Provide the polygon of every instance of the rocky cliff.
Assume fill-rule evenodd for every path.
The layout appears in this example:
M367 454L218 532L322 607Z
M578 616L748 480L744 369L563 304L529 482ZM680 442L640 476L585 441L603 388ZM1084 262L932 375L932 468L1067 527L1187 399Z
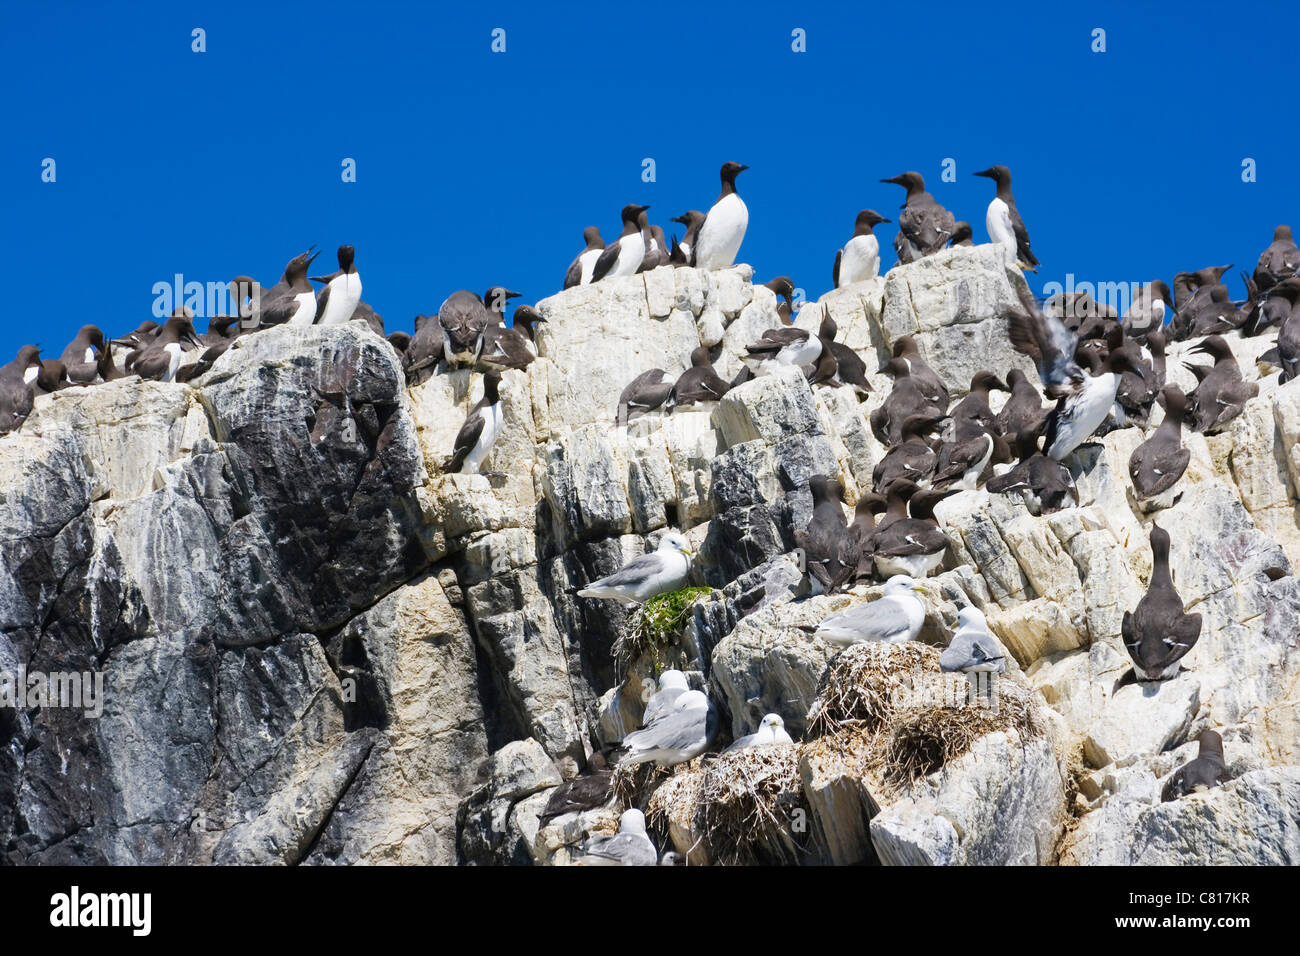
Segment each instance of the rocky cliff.
M481 475L443 475L439 468L482 384L476 372L441 373L408 390L397 354L363 323L248 335L191 384L122 381L43 396L24 429L0 439L0 671L102 674L103 714L50 705L0 708L0 858L10 863L565 863L575 842L614 825L615 808L538 824L548 793L638 723L652 656L620 656L635 612L572 592L649 548L660 529L680 527L699 551L692 582L707 589L667 648L720 705L725 736L752 732L765 712L779 712L796 741L751 757L763 797L727 791L730 755L619 783L622 797L646 808L654 835L697 862L1066 863L1300 862L1300 537L1300 385L1261 379L1261 392L1223 435L1186 437L1193 456L1178 503L1159 517L1171 536L1176 586L1206 626L1180 677L1156 685L1118 683L1128 665L1119 622L1143 592L1151 563L1148 516L1131 500L1125 465L1143 430L1119 429L1070 458L1082 505L1037 518L1016 497L962 491L936 511L953 544L929 594L927 623L906 668L923 675L951 634L959 605L976 603L1013 657L1007 712L967 733L961 753L900 773L898 727L924 741L930 716L900 713L892 737L874 736L848 690L866 674L902 673L875 648L839 655L801 628L880 593L877 588L810 598L791 552L810 511L809 477L836 473L854 502L883 452L867 423L889 380L861 404L849 388L810 387L796 370L743 383L715 406L622 426L614 422L619 391L654 365L676 374L699 344L718 347L717 371L730 379L745 345L779 323L775 297L742 266L712 273L670 268L575 288L539 302L538 361L502 379L505 427ZM909 332L958 397L976 369L1033 368L1007 344L1006 315L1023 280L993 245L949 250L823 297L845 341L875 369L898 336ZM1159 788L1209 727L1221 732L1235 780L1221 788L1162 805ZM1250 379L1256 342L1228 335ZM804 307L796 324L816 329L819 304ZM1190 379L1173 347L1168 365L1173 380Z

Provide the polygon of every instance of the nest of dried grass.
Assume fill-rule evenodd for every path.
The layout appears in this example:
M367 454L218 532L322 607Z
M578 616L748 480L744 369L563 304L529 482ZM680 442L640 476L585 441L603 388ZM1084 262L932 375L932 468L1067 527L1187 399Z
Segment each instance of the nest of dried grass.
M928 677L941 674L938 649L914 642L898 644L873 642L853 645L832 659L820 683L815 701L808 715L809 737L833 735L851 730L874 731L889 723L899 702Z
M617 639L612 648L612 655L617 665L625 670L633 662L643 657L651 661L655 673L660 673L667 666L668 648L677 642L690 615L692 604L711 593L713 589L705 587L687 587L651 598L639 607L632 627Z
M954 705L935 704L911 706L895 713L890 723L888 744L885 749L885 778L890 783L902 787L939 770L948 763L967 753L978 739L990 733L1015 730L1022 739L1036 737L1042 732L1035 719L1032 692L1018 682L1003 679L997 682L996 705L967 700L959 704L969 686L964 675L942 675L944 699Z
M913 642L895 645L874 643L855 645L833 659L824 676L809 718L810 735L822 738L804 745L819 748L849 762L857 775L868 779L884 798L896 796L917 781L967 753L979 738L997 731L1013 731L1027 740L1044 732L1034 717L1037 705L1031 690L1021 681L1002 675L996 679L994 696L984 698L974 692L966 675L941 672L938 648Z
M614 767L611 776L611 793L617 798L620 811L632 808L642 808L650 794L667 779L672 776L672 769L662 768L652 762L633 765L619 764Z
M796 865L809 854L812 837L812 816L802 790L799 768L799 746L794 744L774 744L725 753L706 763L699 799L699 822L712 861L726 865Z

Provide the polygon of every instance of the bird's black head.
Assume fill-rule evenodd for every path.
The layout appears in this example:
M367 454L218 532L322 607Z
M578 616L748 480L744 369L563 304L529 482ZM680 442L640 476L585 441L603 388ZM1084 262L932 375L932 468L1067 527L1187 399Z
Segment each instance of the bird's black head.
M819 329L819 336L829 341L833 341L838 331L837 325L832 318L828 306L824 304L823 309L823 315Z
M24 345L18 352L16 362L24 369L32 367L41 367L40 348L35 345Z
M598 227L594 226L589 226L584 229L583 234L584 242L588 248L604 248L605 244L602 238Z
M355 248L351 245L341 245L337 251L337 259L340 270L347 272L352 267L355 257Z
M705 346L700 346L691 352L691 361L692 367L711 367L712 363L709 348Z
M1211 355L1216 361L1232 357L1232 351L1224 339L1218 335L1210 335L1188 351Z
M1009 392L1011 388L992 372L986 371L980 371L974 375L971 382L970 391L988 391L992 390Z
M105 339L102 331L96 325L87 325L82 327L79 333L79 337L84 337L88 344L101 349L104 347Z
M313 251L314 247L290 260L284 271L284 277L291 282L306 276L307 272L315 258L319 255L319 251Z
M510 291L503 287L490 287L484 295L483 300L486 307L491 311L504 315L509 299L520 297L521 293Z
M498 389L500 384L501 376L498 371L490 371L484 375L484 396L490 404L495 404L499 399Z
M734 185L735 179L738 174L750 168L749 166L730 161L722 165L720 172L720 177L722 182Z
M1009 169L1003 165L995 165L986 169L973 173L973 175L991 179L997 182L999 187L1005 186L1009 186L1011 181L1011 175Z
M787 276L779 276L763 284L767 288L777 295L785 299L788 304L792 302L795 287L791 278Z
M856 228L863 229L868 232L877 224L886 223L891 223L892 220L883 216L871 209L865 209L860 211L856 218L855 223Z
M925 191L925 184L923 178L920 173L913 171L908 171L893 177L886 179L882 179L881 182L894 184L902 186L907 189L909 196L921 192Z
M950 244L956 245L968 240L973 240L973 230L971 224L965 221L956 221L953 232L950 238Z
M623 207L621 214L621 220L625 225L630 224L634 225L638 223L640 215L651 207L648 205L629 204Z
M892 353L895 358L916 355L918 351L914 338L910 335L902 335L894 342Z
M1292 240L1292 231L1290 225L1278 225L1275 229L1273 241L1288 241Z

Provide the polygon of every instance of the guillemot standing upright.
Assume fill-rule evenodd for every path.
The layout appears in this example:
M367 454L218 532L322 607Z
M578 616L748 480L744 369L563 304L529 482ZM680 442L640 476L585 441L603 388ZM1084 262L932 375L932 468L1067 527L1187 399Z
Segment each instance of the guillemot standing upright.
M136 356L130 369L142 378L165 382L174 382L179 367L184 344L202 347L190 318L182 315L173 315L162 327L161 331L151 344Z
M693 265L697 268L708 270L727 268L733 265L747 230L748 218L747 207L736 191L735 177L750 167L734 162L723 163L720 171L721 195L705 215L691 250Z
M452 456L444 464L443 473L476 474L490 451L503 426L503 412L498 392L500 373L493 370L484 376L484 392L482 397L471 410L456 437Z
M31 412L34 402L33 384L39 376L41 368L41 360L38 346L28 345L20 349L15 359L0 368L0 436L21 427ZM28 382L28 371L34 372Z
M1202 619L1201 614L1185 614L1183 601L1174 587L1169 565L1170 539L1168 532L1153 523L1150 538L1153 555L1152 571L1147 591L1133 612L1125 611L1121 623L1121 630L1124 643L1134 663L1134 671L1140 681L1155 681L1169 679L1179 673L1181 659L1195 646L1201 633Z
M341 324L350 321L361 300L362 284L354 263L355 251L352 245L341 245L337 251L338 271L323 277L311 277L311 281L326 283L317 298L316 324L325 325Z
M563 285L564 289L591 282L596 262L606 245L601 236L599 229L595 226L587 226L583 233L585 248L575 258L566 272Z
M854 236L836 254L833 270L833 286L838 289L854 283L874 278L879 274L880 264L879 243L872 230L875 225L893 222L870 209L864 209L856 216Z
M1039 262L1031 251L1028 232L1018 212L1011 188L1011 173L1005 165L995 165L985 170L979 171L972 175L993 179L997 185L995 198L989 204L986 215L986 225L991 241L1006 248L1012 261L1036 273Z
M308 269L319 253L309 250L289 261L279 282L269 290L262 293L254 311L253 315L260 318L260 327L282 324L305 326L313 324L316 314L316 296L307 278Z
M1266 291L1279 282L1291 276L1295 276L1300 265L1300 251L1293 239L1291 227L1287 225L1278 225L1275 230L1272 243L1260 255L1253 277L1259 291Z
M918 172L910 171L881 181L902 186L908 191L899 222L899 229L894 244L900 263L906 264L935 253L943 248L955 231L955 220L952 214L938 203L926 190L923 178Z
M674 238L674 244L670 252L670 262L675 266L690 266L693 262L692 253L700 227L704 221L705 214L697 210L689 210L684 214L670 220L686 226L686 232L679 244Z
M606 246L596 259L590 282L597 282L607 277L617 277L636 274L643 260L647 246L646 239L647 222L645 213L651 206L630 204L622 208L623 231L617 240Z

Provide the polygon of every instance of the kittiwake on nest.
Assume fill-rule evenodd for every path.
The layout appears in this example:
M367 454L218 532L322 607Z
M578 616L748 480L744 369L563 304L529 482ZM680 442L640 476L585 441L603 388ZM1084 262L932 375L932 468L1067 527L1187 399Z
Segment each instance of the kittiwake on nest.
M583 844L580 855L576 861L578 865L595 866L656 866L659 861L658 851L647 836L644 813L636 809L628 809L620 816L619 831L616 835L593 837Z
M989 630L983 613L972 605L962 608L958 615L959 626L949 645L940 655L941 670L948 672L989 672L1004 673L1007 668L1005 651Z
M688 680L680 670L671 669L663 671L658 680L658 688L647 703L642 720L642 727L647 726L670 711L678 698L689 690Z
M643 729L627 735L622 742L626 752L619 763L622 767L653 761L665 767L686 762L706 750L717 731L717 712L707 697L702 691L687 691L678 697L670 711L659 717Z
M578 596L592 598L609 598L628 604L640 604L657 595L680 589L685 585L691 566L691 550L685 537L680 532L670 531L663 535L655 552L634 558L616 572L577 591Z
M897 643L915 640L924 622L926 609L915 596L916 592L926 593L925 587L907 575L895 575L886 582L883 596L876 600L830 616L818 626L815 636L835 645L844 646L859 642L882 641Z
M724 752L730 752L751 747L793 743L792 739L785 729L783 720L778 714L770 713L763 717L755 733L743 736L733 742Z

